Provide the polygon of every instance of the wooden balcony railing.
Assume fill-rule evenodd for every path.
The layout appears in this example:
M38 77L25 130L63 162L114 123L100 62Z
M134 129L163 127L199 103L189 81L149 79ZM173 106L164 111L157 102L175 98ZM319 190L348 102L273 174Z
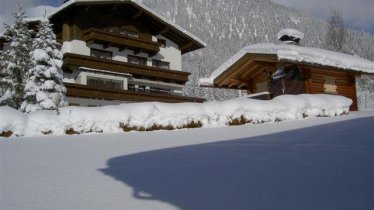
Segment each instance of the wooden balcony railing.
M152 54L155 54L160 51L160 45L156 42L154 42L146 40L139 38L135 38L124 35L113 33L98 29L97 29L92 28L87 30L83 31L82 36L83 41L89 42L90 41L94 41L105 45L112 46L125 49L127 48L129 49L136 50Z
M154 79L158 79L162 81L168 82L172 81L179 84L184 84L188 81L188 77L190 73L179 71L162 69L160 68L139 65L123 62L100 58L69 53L64 53L63 64L64 68L68 68L72 70L82 67L97 69L121 73L127 73L131 74L135 77L145 77Z
M139 92L123 90L108 89L89 86L71 83L65 83L67 90L67 97L75 97L96 99L113 100L123 101L140 102L154 101L170 103L193 102L200 102L198 103L204 102L204 99L200 98L187 97L172 95L159 94L153 93Z

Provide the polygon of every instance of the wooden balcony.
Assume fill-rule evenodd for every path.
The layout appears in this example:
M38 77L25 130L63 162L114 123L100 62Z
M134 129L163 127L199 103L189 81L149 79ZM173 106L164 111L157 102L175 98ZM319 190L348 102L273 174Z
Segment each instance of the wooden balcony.
M92 29L94 28L83 31L82 36L83 41L89 42L92 41L99 44L103 44L105 46L109 46L118 47L120 50L129 49L133 50L137 52L143 52L151 54L157 54L160 50L160 45L156 42L149 41L144 39L131 37L124 35L113 33L98 29Z
M119 90L100 88L89 86L77 84L69 83L65 83L67 90L67 97L75 97L95 99L114 100L120 101L135 102L148 102L153 101L171 103L192 102L196 102L200 103L204 102L204 99L200 98L185 97L181 96L162 94L153 93L139 92L123 90Z
M135 77L139 78L144 77L167 82L174 82L178 84L184 84L188 81L188 77L190 73L179 71L172 70L168 70L160 68L139 65L123 62L106 59L69 53L65 53L63 60L63 68L73 70L82 67L97 69L121 73L127 73L131 74Z

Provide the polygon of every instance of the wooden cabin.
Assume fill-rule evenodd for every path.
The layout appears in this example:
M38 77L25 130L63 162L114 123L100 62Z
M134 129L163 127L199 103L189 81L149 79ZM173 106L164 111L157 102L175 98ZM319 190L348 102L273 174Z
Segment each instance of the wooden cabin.
M245 90L250 94L265 92L270 92L269 98L284 94L300 94L304 93L315 94L335 94L345 96L353 100L351 110L357 110L356 78L362 74L374 74L374 62L369 61L358 57L321 49L298 46L298 44L256 44L245 48L240 51L225 63L213 72L210 78L204 78L200 79L200 86Z
M51 22L58 41L61 45L63 56L64 83L67 88L67 97L70 105L85 106L97 106L115 104L127 102L140 102L153 101L174 103L181 102L204 102L203 98L186 97L182 95L182 89L187 82L190 74L182 69L182 55L205 47L205 43L195 36L178 26L170 22L139 2L128 0L76 0L72 1L65 1L58 9L48 16ZM30 27L37 25L37 19L33 19L30 23ZM3 43L0 39L0 47L3 48Z

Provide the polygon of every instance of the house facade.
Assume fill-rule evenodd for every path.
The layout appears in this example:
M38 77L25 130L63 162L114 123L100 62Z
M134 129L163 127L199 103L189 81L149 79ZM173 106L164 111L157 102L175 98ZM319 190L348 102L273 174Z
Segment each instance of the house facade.
M133 102L155 101L164 102L203 102L201 98L184 97L181 90L188 80L190 74L182 70L182 55L189 52L203 48L205 44L196 37L178 26L168 21L140 3L130 0L71 0L66 2L48 17L54 26L54 31L60 44L63 57L64 82L67 89L67 95L70 105L83 106L95 106Z

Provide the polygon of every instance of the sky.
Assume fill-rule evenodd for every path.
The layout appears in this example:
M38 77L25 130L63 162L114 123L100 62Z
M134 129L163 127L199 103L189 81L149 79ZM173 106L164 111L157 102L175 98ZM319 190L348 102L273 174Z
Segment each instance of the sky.
M338 9L342 11L343 17L345 22L348 27L369 32L374 34L374 0L270 0L276 3L280 4L297 9L301 10L313 16L327 20L329 17L330 12L330 8ZM0 0L1 5L0 10L0 21L2 22L9 18L9 14L13 11L15 11L17 6L17 1L25 5L25 7L31 7L35 6L44 5L56 6L60 5L63 0Z
M273 2L297 9L301 10L311 15L327 20L329 19L330 15L331 8L339 10L342 12L344 21L348 27L361 30L367 31L374 34L374 0L271 0Z

